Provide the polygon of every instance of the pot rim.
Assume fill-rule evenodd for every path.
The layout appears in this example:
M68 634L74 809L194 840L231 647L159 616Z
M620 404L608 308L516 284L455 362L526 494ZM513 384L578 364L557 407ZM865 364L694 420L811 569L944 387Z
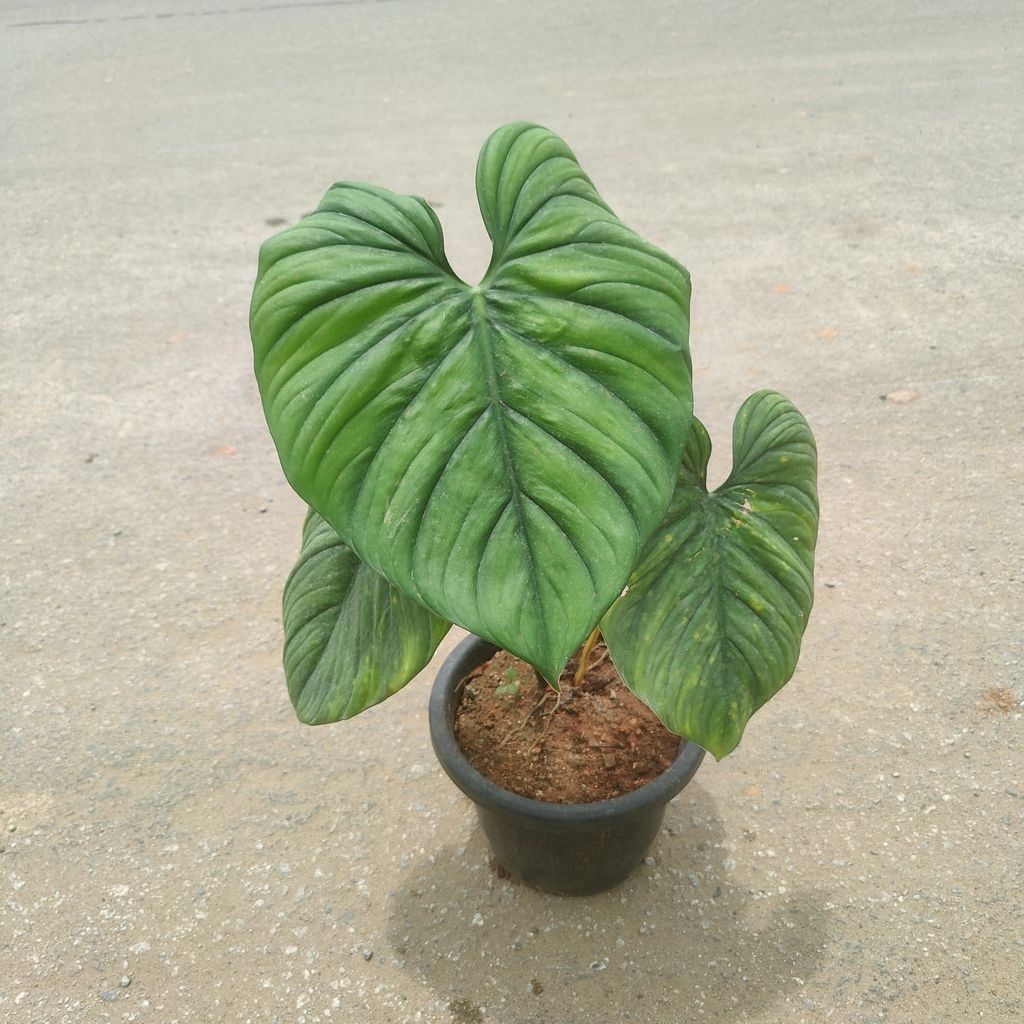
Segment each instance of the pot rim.
M429 727L435 752L442 766L457 787L478 805L529 821L531 825L559 829L601 825L613 819L623 819L645 811L654 805L665 804L680 792L693 777L705 754L704 748L685 738L673 763L658 777L637 789L617 797L586 803L561 804L529 798L502 788L474 768L459 748L454 732L453 719L456 688L467 674L499 650L498 646L473 635L461 641L446 658L436 676L431 693L429 707Z

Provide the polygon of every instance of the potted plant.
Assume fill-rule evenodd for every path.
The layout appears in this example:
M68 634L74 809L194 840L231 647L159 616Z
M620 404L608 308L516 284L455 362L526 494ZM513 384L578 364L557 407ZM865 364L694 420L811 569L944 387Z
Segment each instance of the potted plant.
M715 492L706 490L709 436L692 414L688 273L675 260L631 231L609 210L563 140L538 125L514 122L492 133L479 156L475 186L494 255L479 285L462 282L446 262L440 223L426 201L357 182L333 185L315 212L263 243L251 309L255 370L268 423L288 481L309 506L299 559L284 590L285 666L290 695L301 720L316 725L349 718L395 693L423 668L454 621L479 638L458 649L441 672L430 707L434 745L453 780L483 803L481 818L502 863L535 884L556 891L591 891L617 882L646 851L666 802L693 774L705 749L720 759L735 747L750 716L792 676L813 596L813 554L817 531L816 450L809 426L790 401L775 392L759 391L742 404L733 427L733 472ZM499 649L518 657L554 690L573 654L582 674L599 633L624 684L683 741L672 769L634 793L589 804L558 804L490 791L464 762L451 730L462 679Z

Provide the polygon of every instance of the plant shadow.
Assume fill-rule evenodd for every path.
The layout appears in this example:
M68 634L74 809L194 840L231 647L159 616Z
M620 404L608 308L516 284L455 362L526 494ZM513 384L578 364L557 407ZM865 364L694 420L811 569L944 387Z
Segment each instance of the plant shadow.
M828 931L827 892L755 893L730 881L730 849L710 795L696 782L671 804L649 859L620 887L595 897L574 898L551 897L497 876L491 865L487 843L474 817L464 845L449 845L422 860L392 893L387 936L400 965L428 986L448 1008L453 1024L566 1024L570 1022L673 1021L696 1017L711 1022L733 1022L784 1003L796 1010L804 982L818 970Z

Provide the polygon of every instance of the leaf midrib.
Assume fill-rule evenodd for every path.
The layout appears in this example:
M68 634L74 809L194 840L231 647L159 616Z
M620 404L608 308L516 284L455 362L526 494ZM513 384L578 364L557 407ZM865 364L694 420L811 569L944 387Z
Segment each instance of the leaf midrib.
M708 574L713 589L715 609L714 625L716 636L714 646L717 656L717 670L722 673L727 668L725 655L727 646L731 646L731 639L727 628L726 595L723 566L727 561L723 550L726 530L725 520L733 517L733 512L726 497L717 490L708 492L704 504L707 514L708 531L711 536L711 551L712 568ZM730 591L729 596L735 598L735 594Z
M472 289L471 315L474 327L474 336L479 343L475 347L480 356L480 363L489 398L489 405L496 432L501 461L511 489L511 502L514 507L519 529L527 554L527 571L531 586L540 603L539 580L536 555L531 542L525 511L524 495L518 480L504 413L505 406L497 367L493 336L493 329L487 313L486 297L481 289ZM542 616L538 621L544 643L548 642L546 622Z
M734 519L737 513L737 503L734 496L725 492L725 487L707 494L708 524L713 540L712 570L709 574L715 595L716 613L715 623L716 633L715 647L718 653L721 670L726 668L726 649L739 653L750 674L750 680L753 685L759 678L743 652L739 649L727 624L730 618L726 606L728 600L736 602L742 610L742 614L751 614L765 623L767 634L786 664L790 660L787 651L764 615L741 598L726 582L725 567L729 567L730 557L738 552L774 584L782 589L798 608L800 603L797 597L788 591L785 583L757 559L752 557L739 537L727 542L728 520Z

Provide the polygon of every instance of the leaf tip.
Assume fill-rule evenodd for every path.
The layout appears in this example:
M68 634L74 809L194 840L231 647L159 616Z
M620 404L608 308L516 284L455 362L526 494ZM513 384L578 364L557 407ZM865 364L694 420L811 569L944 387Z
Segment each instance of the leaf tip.
M293 707L297 720L304 725L313 727L322 725L331 724L339 719L324 713L322 703L302 699L302 691L292 696Z
M742 729L734 736L726 737L710 737L703 741L698 741L700 746L712 754L716 762L720 762L737 748L742 734Z

